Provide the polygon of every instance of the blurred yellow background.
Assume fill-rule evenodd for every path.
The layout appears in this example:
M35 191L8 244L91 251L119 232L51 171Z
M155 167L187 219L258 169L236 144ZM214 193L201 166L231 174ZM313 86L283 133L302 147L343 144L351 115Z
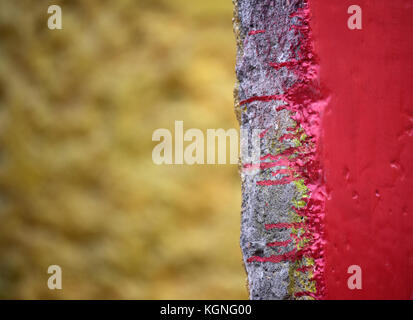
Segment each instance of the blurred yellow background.
M240 204L240 182L236 165L154 165L151 156L155 143L151 139L153 131L159 128L173 129L175 120L184 120L184 129L195 128L238 128L233 108L232 90L234 85L235 41L232 29L232 2L228 0L80 0L56 1L30 0L4 1L0 2L0 298L39 299L246 299L247 294L239 244ZM63 30L47 29L47 7L53 4L61 5L63 15ZM61 266L63 273L63 290L49 290L47 268L54 264Z

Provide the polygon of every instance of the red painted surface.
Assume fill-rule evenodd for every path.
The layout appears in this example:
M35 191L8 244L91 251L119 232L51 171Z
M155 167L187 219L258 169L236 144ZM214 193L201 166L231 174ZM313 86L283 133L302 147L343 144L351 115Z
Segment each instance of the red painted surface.
M329 197L326 203L326 263L325 276L328 299L413 299L413 85L413 0L317 0L311 2L312 27L320 68L319 73L324 92L329 94L331 99L324 113L322 129L322 163ZM347 8L355 3L362 8L362 30L350 30L347 26ZM350 265L359 265L362 269L362 290L350 290L347 286L347 270Z

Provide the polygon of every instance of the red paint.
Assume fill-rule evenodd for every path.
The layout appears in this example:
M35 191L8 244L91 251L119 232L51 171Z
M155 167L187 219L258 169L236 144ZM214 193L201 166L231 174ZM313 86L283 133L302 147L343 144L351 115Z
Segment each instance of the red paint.
M290 183L293 180L287 177L279 180L265 180L257 181L257 185L267 186L276 185L281 185Z
M289 261L293 262L298 260L302 258L302 255L295 249L293 250L281 255L272 255L268 257L266 257L254 256L247 259L247 262L265 262L278 263L284 261Z
M292 139L296 138L296 135L292 133L287 133L289 134L285 134L280 137L279 141L282 142L287 139Z
M284 96L280 95L269 95L267 96L254 96L247 99L243 100L240 101L240 105L242 105L250 103L256 101L262 101L266 102L270 101L279 100Z
M316 51L319 59L321 83L331 99L325 111L322 126L322 161L329 195L326 204L326 263L325 274L328 299L413 299L413 199L411 195L413 188L413 62L413 0L360 0L356 1L342 0L311 1L312 25ZM363 9L362 30L349 30L347 26L347 7L355 3ZM362 290L350 290L347 286L347 268L354 263L362 268Z
M294 294L296 297L309 296L310 296L316 299L318 298L317 295L311 292L305 291L301 292L298 292Z
M273 167L278 166L280 165L276 162L263 162L258 164L248 163L243 165L243 169L245 170L252 169L250 170L257 169L267 169Z
M296 66L300 63L295 59L291 59L291 60L281 63L270 63L270 66L274 68L276 70L281 69L279 68L286 67L288 69L292 69L296 68Z
M262 169L267 169L278 166L288 166L291 162L288 158L278 155L274 156L270 154L260 158L261 161L270 160L274 161L272 162L263 162L256 164L258 163L249 163L243 164L243 170L248 170L259 169L264 170ZM293 161L297 161L299 160L295 160Z
M271 128L268 128L264 130L260 133L259 138L263 138L269 130Z
M272 242L267 244L267 246L271 247L278 246L284 247L288 245L288 244L292 242L292 241L293 240L289 239L285 241L278 241Z
M300 272L303 272L304 273L312 269L312 267L310 266L305 266L295 269Z
M259 34L264 33L267 31L265 30L252 30L247 34L250 35L255 35Z

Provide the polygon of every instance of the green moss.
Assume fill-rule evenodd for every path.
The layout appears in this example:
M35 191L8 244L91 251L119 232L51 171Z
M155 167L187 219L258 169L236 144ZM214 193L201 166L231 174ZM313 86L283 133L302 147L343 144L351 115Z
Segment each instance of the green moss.
M298 147L302 145L301 141L298 139L296 138L291 141L293 142L295 147Z
M293 183L294 183L296 187L298 192L302 195L309 195L307 194L309 190L307 186L304 183L304 179L300 179L298 180L294 180Z

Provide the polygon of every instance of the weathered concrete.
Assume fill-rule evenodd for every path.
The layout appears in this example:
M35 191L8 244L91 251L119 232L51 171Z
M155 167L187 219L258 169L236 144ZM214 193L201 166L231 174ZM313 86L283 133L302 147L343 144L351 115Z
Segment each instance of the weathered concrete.
M281 138L292 131L287 128L294 128L296 123L292 119L290 110L277 108L286 104L285 99L277 98L283 96L300 78L291 68L281 67L299 58L297 53L304 37L292 27L299 25L300 21L294 14L306 4L301 0L235 0L234 25L238 46L236 72L238 82L235 89L236 112L241 128L250 134L255 129L261 129L263 133L260 144L260 151L262 158L261 167L255 171L247 168L248 163L241 156L242 206L241 245L245 267L247 272L250 299L295 299L294 293L305 290L312 286L307 276L298 281L294 270L305 265L305 261L294 259L290 256L297 247L297 243L291 240L291 228L268 228L269 224L282 223L290 224L305 221L291 212L292 205L301 199L305 191L299 189L294 181L287 183L280 182L287 176L283 173L288 167L284 165L270 166L272 160L264 156L280 155L286 150L296 148L297 140ZM273 257L273 262L259 261L260 257L264 258ZM241 137L243 145L248 137Z

